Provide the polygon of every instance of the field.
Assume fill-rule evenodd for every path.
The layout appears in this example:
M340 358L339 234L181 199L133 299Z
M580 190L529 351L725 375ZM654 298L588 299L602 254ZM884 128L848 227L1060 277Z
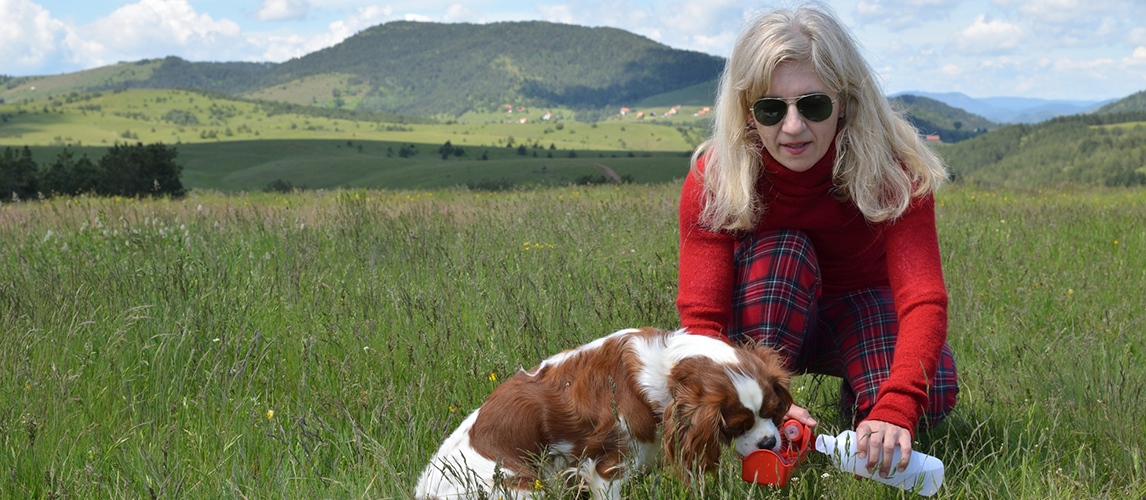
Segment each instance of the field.
M269 140L365 140L441 144L448 140L463 147L505 147L508 143L552 145L561 150L582 149L621 151L688 151L703 135L704 118L691 116L699 107L682 108L678 118L636 118L636 113L591 124L575 122L570 110L524 109L507 112L471 112L445 123L403 124L288 114L274 114L255 102L240 101L183 90L128 90L61 96L0 104L0 146L109 146L118 141L176 144ZM663 115L669 106L645 110Z
M464 190L333 190L286 195L226 195L198 190L184 200L64 198L0 206L0 373L0 498L407 498L418 473L445 435L501 381L550 354L627 326L675 324L678 182L484 192ZM1144 400L1146 337L1141 314L1146 306L1146 190L991 191L954 184L938 195L938 225L950 298L950 342L957 357L962 387L958 409L939 429L917 435L916 448L944 460L947 482L936 498L1142 498L1146 493ZM909 498L906 494L832 470L821 456L812 456L788 488L772 489L743 484L730 457L718 474L688 489L667 470L656 470L626 486L627 498ZM840 430L834 380L803 375L794 382L795 397L820 419L822 433ZM549 498L572 498L559 484L544 485Z
M669 107L646 108L661 118L636 118L636 113L617 115L593 124L571 121L572 111L517 108L509 112L471 112L441 123L390 123L271 112L268 106L182 90L131 90L62 96L0 105L0 148L29 146L43 169L65 148L97 160L115 143L162 142L178 148L177 162L184 167L182 180L185 187L236 192L262 189L271 181L280 180L313 189L349 188L436 189L453 186L556 185L575 183L587 177L601 178L605 167L636 182L664 182L683 176L688 169L686 156L705 134L706 120L684 111L666 118ZM462 152L443 159L438 151L447 141ZM316 79L305 82L325 88L345 81ZM417 153L404 157L402 148L416 149ZM286 93L298 89L287 85ZM263 97L287 98L277 94Z

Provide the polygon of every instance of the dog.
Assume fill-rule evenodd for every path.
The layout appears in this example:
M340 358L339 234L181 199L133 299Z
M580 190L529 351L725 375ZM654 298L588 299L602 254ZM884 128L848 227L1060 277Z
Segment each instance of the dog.
M663 448L665 462L679 469L685 481L716 469L723 445L731 443L741 458L758 449L780 449L779 425L792 403L789 387L791 377L780 354L768 347L734 347L718 339L689 334L683 329L671 332L645 328L622 330L544 360L529 371L522 370L497 387L483 405L469 415L438 449L418 480L413 497L419 500L496 498L533 499L551 479L573 480L595 500L618 498L627 473L652 467Z

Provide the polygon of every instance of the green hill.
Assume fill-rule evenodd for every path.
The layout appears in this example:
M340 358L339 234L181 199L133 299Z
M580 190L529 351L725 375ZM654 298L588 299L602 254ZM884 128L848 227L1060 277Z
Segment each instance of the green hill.
M1093 112L1100 114L1140 111L1146 111L1146 90L1131 95L1127 97L1103 106Z
M954 178L987 185L1021 188L1034 188L1066 184L1110 186L1146 186L1146 111L1118 113L1077 115L1056 118L1036 125L1011 125L957 144L937 146L937 151L947 162Z
M981 135L990 130L998 129L1000 125L985 118L930 98L912 95L901 95L890 99L893 106L907 114L908 118L924 135L938 135L943 142L948 143L958 142Z
M128 88L165 88L188 87L274 99L277 94L289 94L288 102L427 116L444 115L458 116L470 110L493 111L505 106L554 106L575 109L631 104L653 96L686 88L716 79L724 60L704 53L673 49L640 36L615 28L592 28L543 22L514 22L483 24L446 24L397 21L368 28L334 46L282 63L189 62L177 57L120 64L68 75L11 79L0 94L10 102L62 94Z

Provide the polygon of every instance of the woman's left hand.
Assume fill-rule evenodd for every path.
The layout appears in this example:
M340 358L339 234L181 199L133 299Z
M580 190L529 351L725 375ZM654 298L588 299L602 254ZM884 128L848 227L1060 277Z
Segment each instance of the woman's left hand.
M907 467L910 461L911 449L911 434L909 430L890 423L876 420L865 420L856 427L857 443L857 456L861 459L867 458L867 471L874 473L878 463L880 476L886 478L890 472L892 466L891 462L895 447L899 447L901 455L901 460L897 467L898 472L903 472ZM881 462L881 457L885 457Z

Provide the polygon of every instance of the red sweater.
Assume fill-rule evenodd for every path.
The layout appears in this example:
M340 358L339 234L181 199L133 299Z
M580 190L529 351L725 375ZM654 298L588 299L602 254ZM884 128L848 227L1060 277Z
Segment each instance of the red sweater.
M834 145L820 162L804 173L796 173L780 165L762 148L765 167L757 187L766 209L753 232L780 229L804 230L818 255L824 294L840 293L878 285L890 285L900 328L889 378L881 385L875 406L866 418L894 424L913 431L927 404L928 381L933 379L947 332L947 296L943 279L932 195L916 198L903 216L893 222L869 223L853 202L840 202L831 195ZM685 180L680 207L681 244L678 304L682 325L694 333L725 339L724 330L730 319L734 273L733 253L743 234L707 231L698 222L704 201L703 184L692 171ZM697 172L704 173L704 157L697 162Z

